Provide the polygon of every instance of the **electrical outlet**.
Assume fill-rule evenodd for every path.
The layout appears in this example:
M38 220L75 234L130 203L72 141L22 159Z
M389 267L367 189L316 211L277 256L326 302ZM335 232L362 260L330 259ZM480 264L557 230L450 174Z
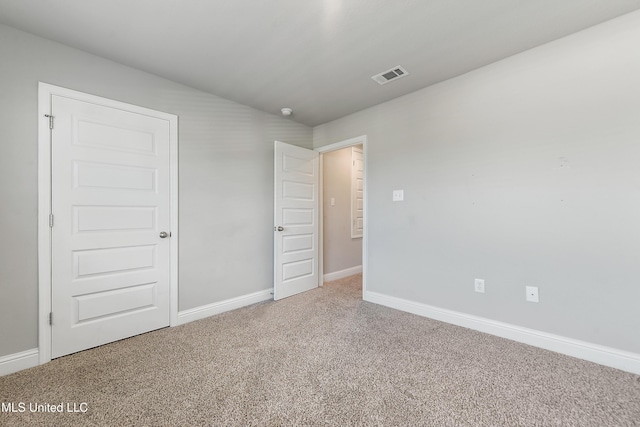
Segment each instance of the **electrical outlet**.
M392 197L392 199L394 202L399 201L403 201L404 199L404 191L402 190L393 190Z
M486 292L485 291L485 281L482 279L478 279L476 278L474 282L474 286L475 292L482 293Z
M526 300L530 302L533 302L538 303L539 301L538 287L532 286L526 286Z

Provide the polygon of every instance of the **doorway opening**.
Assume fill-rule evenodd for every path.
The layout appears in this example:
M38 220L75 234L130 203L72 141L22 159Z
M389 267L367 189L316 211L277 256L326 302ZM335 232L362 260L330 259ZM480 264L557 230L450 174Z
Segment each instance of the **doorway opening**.
M367 211L366 164L366 150L367 136L363 135L315 149L320 153L320 243L319 254L320 286L327 282L362 273L362 291L364 297L366 290L367 231L366 222Z

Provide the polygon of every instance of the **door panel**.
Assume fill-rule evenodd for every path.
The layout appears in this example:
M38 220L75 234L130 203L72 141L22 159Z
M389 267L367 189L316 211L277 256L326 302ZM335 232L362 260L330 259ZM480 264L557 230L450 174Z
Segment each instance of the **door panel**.
M147 284L100 292L75 297L78 306L77 317L77 323L106 316L114 316L128 311L137 310L154 306L157 287L156 283Z
M153 207L120 206L116 207L98 206L73 206L73 221L74 233L97 233L107 231L122 231L151 230L155 229L155 220L157 213L157 209Z
M52 112L55 117L55 126L52 132L52 212L55 218L52 233L52 358L57 357L163 327L169 326L169 280L170 248L169 239L159 238L160 231L169 231L169 121L127 111L54 95L52 99Z
M319 205L318 198L319 172L318 152L275 141L275 212L274 245L275 258L274 273L274 299L276 300L318 287L318 217ZM277 227L282 227L281 232Z

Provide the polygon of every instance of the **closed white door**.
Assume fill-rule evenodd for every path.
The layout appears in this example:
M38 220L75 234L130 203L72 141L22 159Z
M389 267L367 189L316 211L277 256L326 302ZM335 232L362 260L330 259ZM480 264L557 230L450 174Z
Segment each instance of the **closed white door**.
M318 287L318 246L319 230L318 219L319 203L318 199L319 173L319 157L317 152L288 144L275 141L275 187L274 266L274 299L277 300Z
M170 261L169 134L169 121L114 108L54 95L51 106L55 125L52 131L52 317L52 358L57 357L167 326L170 319L169 269ZM161 237L161 232L167 232L167 237Z

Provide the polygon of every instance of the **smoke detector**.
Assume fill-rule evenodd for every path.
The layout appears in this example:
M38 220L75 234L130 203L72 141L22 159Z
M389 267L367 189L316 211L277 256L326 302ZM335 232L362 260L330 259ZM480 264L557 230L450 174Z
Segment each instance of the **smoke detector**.
M398 66L392 68L376 75L372 76L372 79L381 85L385 84L389 82L400 78L409 75L409 74L403 67L398 65Z
M286 107L281 109L281 112L283 116L291 116L293 112L294 111L290 108L286 108Z

